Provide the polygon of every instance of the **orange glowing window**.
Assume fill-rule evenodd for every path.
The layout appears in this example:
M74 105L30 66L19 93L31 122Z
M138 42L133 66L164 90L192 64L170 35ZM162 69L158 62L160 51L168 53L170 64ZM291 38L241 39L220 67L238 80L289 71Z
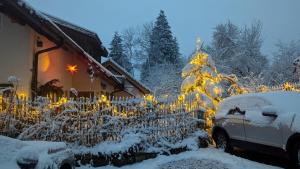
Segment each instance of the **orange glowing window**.
M50 65L50 58L48 54L47 53L43 53L40 57L39 66L38 64L39 69L41 72L45 72L49 69Z
M69 71L72 75L78 72L78 68L77 65L69 65L71 64L67 65L67 71Z

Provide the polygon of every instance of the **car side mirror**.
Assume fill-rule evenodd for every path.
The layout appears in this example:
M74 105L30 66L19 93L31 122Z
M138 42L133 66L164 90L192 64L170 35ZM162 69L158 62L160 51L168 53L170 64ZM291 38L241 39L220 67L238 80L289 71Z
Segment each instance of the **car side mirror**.
M278 114L277 116L277 113L274 111L270 112L262 112L262 115L265 116L270 117L277 118Z

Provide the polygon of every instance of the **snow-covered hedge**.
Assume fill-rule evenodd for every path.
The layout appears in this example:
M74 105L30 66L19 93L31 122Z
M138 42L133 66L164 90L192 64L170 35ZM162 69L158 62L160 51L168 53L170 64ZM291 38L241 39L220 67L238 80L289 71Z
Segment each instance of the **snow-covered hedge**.
M183 139L198 128L203 121L197 118L193 112L186 112L182 106L178 106L174 109L174 103L156 103L147 101L143 99L120 99L108 100L94 97L96 98L81 98L74 100L65 100L61 99L58 103L45 98L39 98L32 102L27 100L16 98L11 107L15 110L11 112L5 112L0 114L0 130L3 134L25 140L61 141L88 146L93 146L105 141L118 141L122 140L126 133L135 133L147 135L147 142L152 143L156 143L163 138L172 143L176 142Z
M194 111L187 112L183 106L175 102L158 101L143 99L108 98L102 97L69 99L63 98L56 101L41 97L37 98L33 101L19 96L9 100L2 99L0 107L3 113L0 113L0 132L4 135L8 135L23 140L57 141L66 143L74 149L78 159L85 164L105 164L108 162L116 163L116 165L123 164L122 159L133 162L154 157L158 154L171 154L183 151L196 149L200 145L207 145L207 136L202 132L194 133L202 126L203 120L198 118ZM9 112L7 107L10 107Z
M161 137L157 143L153 144L147 142L147 136L142 134L138 134L128 133L124 135L120 142L110 141L106 141L98 144L92 147L80 146L74 145L70 145L75 154L76 160L78 165L90 165L94 167L97 167L106 165L111 164L116 166L120 166L133 163L142 161L151 158L153 158L160 154L168 155L173 154L177 154L185 151L192 150L197 150L201 147L207 147L209 142L209 138L206 132L200 130L195 132L191 134L185 138L174 143L169 142L166 138Z

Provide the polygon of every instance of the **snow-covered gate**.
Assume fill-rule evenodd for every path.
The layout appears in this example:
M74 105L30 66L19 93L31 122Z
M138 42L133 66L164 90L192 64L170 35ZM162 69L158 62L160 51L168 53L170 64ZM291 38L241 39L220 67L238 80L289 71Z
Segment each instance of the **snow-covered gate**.
M57 100L46 98L39 98L34 101L24 98L15 98L10 102L9 98L1 98L1 112L0 130L1 134L19 138L26 140L30 140L34 139L52 141L65 141L90 146L108 140L115 141L119 141L123 135L129 132L139 133L147 135L148 142L154 143L163 138L174 142L184 138L189 134L202 127L203 119L196 119L200 116L194 112L187 112L184 107L188 106L177 102L157 102L144 99L126 98L117 98L100 96L92 98L81 98L73 99L61 98Z

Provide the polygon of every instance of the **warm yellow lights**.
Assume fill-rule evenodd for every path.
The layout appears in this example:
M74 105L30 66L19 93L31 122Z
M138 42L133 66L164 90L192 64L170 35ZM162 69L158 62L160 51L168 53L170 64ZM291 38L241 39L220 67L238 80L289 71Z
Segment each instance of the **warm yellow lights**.
M220 77L217 72L215 67L210 62L208 58L208 54L204 53L198 48L196 53L188 65L184 69L182 74L185 79L182 85L182 93L178 99L180 103L183 99L186 103L185 109L189 112L193 112L201 107L201 108L205 109L205 113L204 117L205 125L206 129L209 131L212 126L212 116L214 116L219 103L221 100L222 89L218 86L222 79ZM191 80L191 77L195 77L194 80Z
M145 94L144 99L149 102L154 102L155 100L154 96L149 94L147 95L146 96Z
M69 65L71 64L67 65L67 71L69 71L72 75L78 72L78 68L77 65Z
M257 92L267 92L271 90L268 88L268 87L264 85L260 85L257 89Z
M195 64L195 65L199 64L203 64L203 63L207 62L208 55L205 53L198 52L200 53L196 54L196 55L190 62L190 64Z
M101 104L106 104L108 107L110 104L110 102L106 95L101 95L99 99L98 98L98 103Z
M286 82L283 84L283 90L287 91L291 91L296 90L294 88L290 83Z
M178 96L178 102L180 103L184 102L185 98L185 96L186 95L182 94Z
M50 58L48 54L46 53L44 53L40 56L39 63L38 67L41 72L45 72L49 69L50 65Z
M21 97L25 98L26 97L26 93L22 92L18 93L18 96Z
M59 101L59 103L60 105L65 104L69 101L68 100L66 97L62 97Z
M220 95L222 93L222 89L218 87L215 87L213 90L216 95Z

